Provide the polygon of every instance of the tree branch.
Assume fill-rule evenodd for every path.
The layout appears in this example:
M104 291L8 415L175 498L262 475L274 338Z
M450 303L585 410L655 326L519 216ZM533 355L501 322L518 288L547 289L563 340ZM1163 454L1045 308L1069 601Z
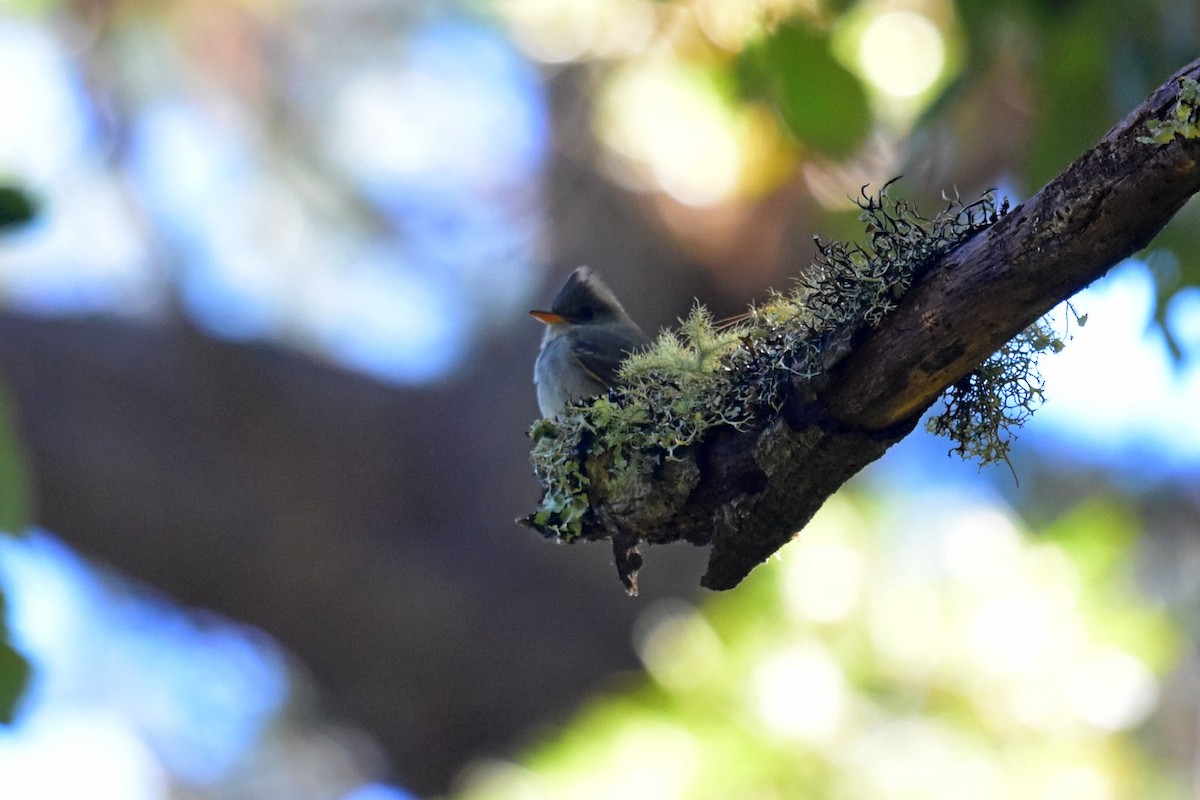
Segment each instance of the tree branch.
M708 570L701 583L711 589L730 589L796 534L836 489L908 433L941 394L1050 309L1147 244L1200 186L1200 140L1175 136L1160 144L1144 142L1148 121L1170 119L1180 99L1181 77L1200 78L1200 59L1177 73L1087 152L1027 202L924 269L894 311L861 339L824 376L797 378L779 414L761 416L742 429L720 428L659 469L613 483L602 450L585 459L587 496L592 513L583 521L581 538L613 540L620 574L628 589L636 592L637 544L684 541L711 546ZM535 516L530 523L551 535Z
M947 388L1046 312L1098 278L1123 259L1143 249L1200 187L1200 141L1177 138L1161 146L1137 141L1147 134L1147 121L1166 119L1179 97L1181 77L1200 78L1199 59L1177 73L1056 178L988 230L951 253L938 264L864 344L842 362L825 402L830 417L854 427L877 431L923 411Z

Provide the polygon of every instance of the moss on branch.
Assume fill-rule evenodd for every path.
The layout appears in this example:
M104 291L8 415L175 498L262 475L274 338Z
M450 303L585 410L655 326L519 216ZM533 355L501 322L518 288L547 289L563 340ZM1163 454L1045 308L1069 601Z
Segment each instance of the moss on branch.
M1180 88L1176 99L1170 111L1164 119L1153 118L1146 121L1145 126L1149 135L1137 137L1138 143L1164 145L1171 142L1177 137L1187 140L1200 138L1200 82L1186 76L1179 79Z
M790 405L792 412L815 399L831 368L849 351L859 332L879 325L925 268L1000 218L1008 208L990 193L970 205L954 200L937 215L926 219L911 202L890 196L887 185L877 194L857 198L867 235L863 244L817 243L819 255L789 293L778 292L737 319L717 324L703 306L696 306L677 331L663 331L650 348L628 359L621 370L622 384L604 396L578 404L559 420L538 420L531 429L533 466L544 491L539 508L522 522L561 542L613 537L614 517L628 533L618 554L631 552L639 540L671 541L646 534L678 515L702 477L694 450L720 430L743 432L772 425ZM1036 338L1022 338L983 367L967 393L953 387L937 430L955 438L958 451L989 461L1006 458L1010 434L1024 417L1005 416L1004 409L1029 409L1042 392L1033 357L1044 348ZM621 572L629 589L631 575L640 561ZM999 416L979 412L1000 409ZM618 506L620 515L604 512Z
M962 453L996 457L1007 453L995 437L1010 434L1041 396L1041 381L1032 370L1036 353L1059 348L1062 337L1034 324L1043 315L1150 241L1200 188L1200 136L1195 135L1200 95L1200 58L1182 68L1029 200L1003 215L990 197L966 207L955 204L930 221L884 192L861 203L868 234L865 245L822 245L820 259L788 295L776 295L729 330L698 317L627 374L629 385L578 409L559 424L535 424L534 466L543 488L543 503L525 522L558 541L611 538L620 576L630 591L641 560L637 544L686 541L711 547L703 586L730 589L792 538L839 486L912 430L924 412L953 385L942 422Z

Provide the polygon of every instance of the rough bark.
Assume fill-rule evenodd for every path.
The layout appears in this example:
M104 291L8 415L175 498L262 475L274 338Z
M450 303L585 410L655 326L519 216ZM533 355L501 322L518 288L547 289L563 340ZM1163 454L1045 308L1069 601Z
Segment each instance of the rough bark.
M840 365L836 382L824 400L830 417L844 424L868 430L880 430L924 410L944 390L1044 313L1101 276L1120 261L1144 248L1200 187L1200 141L1178 138L1162 146L1136 141L1147 134L1146 121L1166 118L1179 95L1181 77L1200 78L1200 59L1179 71L1035 196L1006 215L995 226L948 255L904 301L881 328Z
M683 540L712 547L703 585L715 589L729 589L797 533L836 488L909 432L946 388L963 377L1040 316L1143 247L1200 187L1200 141L1178 137L1162 145L1142 142L1148 120L1168 118L1180 94L1180 77L1200 78L1200 60L1174 75L1079 159L1025 203L933 265L902 300L899 307L838 363L814 394L792 402L781 417L752 429L700 442L691 455L700 470L699 481L684 485L665 475L656 488L667 500L639 486L639 504L597 493L590 498L603 529L587 531L588 538L612 538L620 566L638 540L654 543ZM639 511L640 503L679 511L650 525ZM670 495L687 494L685 504Z

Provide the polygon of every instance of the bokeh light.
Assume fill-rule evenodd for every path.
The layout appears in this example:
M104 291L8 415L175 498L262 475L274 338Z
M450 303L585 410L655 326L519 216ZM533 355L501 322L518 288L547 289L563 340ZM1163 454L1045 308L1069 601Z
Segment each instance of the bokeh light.
M635 632L635 646L648 674L665 686L678 691L699 687L708 681L719 679L723 669L724 651L719 638L697 608L685 602L676 600L662 600L650 606L640 614ZM680 658L680 653L687 653L687 658Z
M861 602L868 566L859 550L846 544L840 536L828 536L829 527L821 527L792 546L804 549L803 557L793 557L784 562L783 589L788 609L803 618L817 623L837 623L853 613ZM836 510L854 513L848 506L841 506ZM845 520L842 525L853 524L853 520Z
M879 130L901 142L923 112L930 108L961 68L963 43L955 6L940 0L906 3L881 0L858 5L842 19L833 41L841 60L860 77L871 98L874 113L881 124Z
M896 175L916 124L997 126L989 113L1023 114L1060 81L1018 80L1015 62L1075 65L1084 47L1054 38L1041 54L1015 21L998 62L969 61L1009 90L947 121L935 104L968 63L963 20L981 7L931 0L824 3L813 0L502 0L467 10L432 4L177 3L164 5L19 3L0 12L0 106L13 111L0 128L0 177L28 189L42 207L36 221L0 239L0 298L18 312L166 317L180 313L212 337L272 342L406 388L452 377L524 315L562 236L541 192L552 144L571 171L652 197L616 195L664 239L646 239L685 271L703 269L748 297L796 270L766 257L751 280L743 262L841 224L835 214L860 185ZM890 467L921 500L838 496L782 555L735 592L703 602L663 599L641 613L632 644L646 675L624 674L561 728L538 728L526 753L482 760L464 770L457 793L468 798L1055 798L1182 797L1147 732L1156 733L1179 633L1163 610L1134 591L1136 521L1112 501L1052 524L1026 522L991 494L966 496L899 461ZM405 800L413 795L382 781L378 748L361 733L314 721L282 649L259 632L202 611L184 610L84 563L46 533L0 542L0 570L14 642L36 669L16 725L0 732L0 795L27 798L298 797ZM1075 301L1088 326L1060 311L1073 341L1043 365L1049 401L1030 426L1027 442L1085 464L1131 464L1126 481L1150 483L1200 468L1200 289L1177 291L1162 314L1180 358L1152 322L1163 283L1133 260ZM781 128L778 110L743 84L741 50L783 24L801 25L868 99L867 135L851 154L831 154ZM1064 532L1091 527L1122 556L1104 563ZM1137 59L1124 54L1118 85L1136 86ZM995 180L990 152L974 181ZM687 252L662 231L693 237Z
M637 641L653 681L593 704L524 760L529 769L496 764L464 772L460 798L593 798L613 789L613 775L639 776L663 798L807 796L894 798L1142 797L1165 786L1152 757L1119 733L1141 726L1158 702L1161 669L1123 646L1124 637L1154 635L1168 651L1175 636L1161 611L1129 590L1130 559L1095 560L1088 546L1088 514L1064 517L1057 534L1030 535L1007 508L978 494L944 492L932 513L906 518L902 501L885 499L870 505L845 493L835 496L777 561L753 574L736 592L716 598L701 610L671 602L649 608ZM846 577L861 601L814 605L796 585L807 576L821 586L823 568ZM890 520L906 519L898 537Z
M1087 323L1081 328L1069 313L1060 313L1061 324L1073 337L1063 352L1042 362L1040 368L1047 383L1047 403L1038 413L1035 424L1044 431L1109 462L1129 457L1132 453L1154 450L1155 455L1145 459L1139 471L1146 480L1200 463L1200 426L1194 409L1200 408L1200 350L1188 331L1194 326L1193 301L1187 293L1170 314L1169 323L1185 353L1178 363L1170 354L1161 330L1150 324L1156 289L1145 265L1133 260L1113 270L1106 279L1085 290L1072 302L1079 313L1087 313Z
M755 714L772 734L804 740L818 746L832 743L840 733L848 712L849 695L841 666L827 649L814 642L805 642L774 653L768 652L758 654L759 663L751 677Z
M602 97L599 109L598 131L603 140L635 170L635 188L660 188L684 204L711 205L729 197L738 188L744 167L738 120L733 109L724 103L702 73L684 68L673 62L641 60L615 75Z
M525 52L537 60L552 63L572 61L583 59L627 55L639 52L652 40L659 11L656 3L645 0L498 0L495 5L509 24L514 39Z
M910 11L890 11L878 15L865 26L859 45L859 62L868 81L881 91L898 98L908 98L927 92L940 77L945 66L945 48L940 30L926 17Z
M0 732L0 774L4 774L4 792L10 798L60 798L87 797L96 800L158 800L166 796L168 783L165 773L148 747L119 715L94 711L74 713L44 714L11 732Z
M167 774L200 783L215 781L241 764L286 701L289 684L281 651L263 635L209 615L191 617L112 579L100 577L56 539L36 531L19 540L0 536L0 581L9 600L12 642L34 665L34 682L23 700L19 725L0 739L0 773L15 774L1 766L7 761L20 762L24 785L17 798L82 796L119 798L162 797ZM81 767L70 771L46 766L65 760Z
M63 55L64 44L35 24L4 21L0 31L0 60L15 77L1 88L12 106L28 109L0 135L0 169L28 184L45 206L37 223L0 244L0 284L10 301L30 310L159 314L177 300L202 328L220 337L273 339L314 352L385 380L409 384L436 380L465 358L474 335L525 308L538 277L532 262L538 228L536 174L544 158L547 135L541 85L530 66L507 41L490 28L465 21L433 21L416 27L387 49L357 52L300 94L297 123L312 125L313 146L328 160L303 162L299 152L271 139L264 119L236 92L188 83L189 60L224 57L156 27L135 28L125 50L127 87L140 100L119 147L81 90L75 65ZM307 118L308 102L322 104Z
M20 109L20 114L9 114L4 133L0 138L0 171L41 188L71 168L83 150L91 144L93 133L86 96L67 59L47 31L32 23L0 18L0 73L6 77L0 85L0 107L12 110Z

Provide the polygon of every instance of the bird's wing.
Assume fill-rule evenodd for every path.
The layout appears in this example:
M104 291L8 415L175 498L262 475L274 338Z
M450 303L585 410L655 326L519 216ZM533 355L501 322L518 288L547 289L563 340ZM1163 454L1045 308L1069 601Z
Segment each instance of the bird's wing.
M615 329L610 331L594 330L588 340L574 342L573 354L582 368L603 385L611 387L619 383L618 372L621 362L632 352L646 344L639 332Z

